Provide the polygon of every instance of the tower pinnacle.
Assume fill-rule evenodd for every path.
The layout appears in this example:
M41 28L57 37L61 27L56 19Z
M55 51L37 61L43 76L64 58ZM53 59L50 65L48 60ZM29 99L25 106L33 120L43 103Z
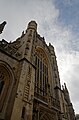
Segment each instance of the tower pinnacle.
M26 29L32 29L37 30L37 23L34 21L30 21L28 24L28 28Z

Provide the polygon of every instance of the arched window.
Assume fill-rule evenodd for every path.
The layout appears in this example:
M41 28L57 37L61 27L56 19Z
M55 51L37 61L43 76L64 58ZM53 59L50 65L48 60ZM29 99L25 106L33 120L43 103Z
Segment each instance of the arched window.
M6 70L6 66L5 68L3 64L0 64L0 112L2 110L5 99L6 98L9 87L10 81L10 76L7 69Z
M36 94L38 98L39 96L40 99L44 99L42 98L47 96L47 92L48 78L48 63L47 56L46 56L44 51L40 48L37 48L36 51L35 56L36 54L35 66L36 64L36 69L35 82L35 94L36 92L35 96Z
M13 104L12 103L13 95L12 97L13 93L12 95L13 91L13 86L15 82L14 72L13 71L9 64L4 61L0 60L0 118L1 120L6 119L8 119L6 118L7 116L8 113L8 117L9 118L11 114L11 109ZM10 110L9 113L9 115L8 112L8 110Z

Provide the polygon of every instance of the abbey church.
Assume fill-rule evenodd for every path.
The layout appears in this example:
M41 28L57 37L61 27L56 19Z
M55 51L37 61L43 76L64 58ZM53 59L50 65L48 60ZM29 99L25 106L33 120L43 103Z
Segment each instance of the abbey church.
M0 120L75 120L75 115L72 103L71 102L68 90L65 83L63 87L61 87L59 74L56 57L54 49L50 42L48 46L46 43L44 37L41 37L37 32L37 24L35 21L31 21L30 23L29 21L27 28L25 32L22 32L22 35L13 42L9 42L9 43L5 40L4 39L0 40Z

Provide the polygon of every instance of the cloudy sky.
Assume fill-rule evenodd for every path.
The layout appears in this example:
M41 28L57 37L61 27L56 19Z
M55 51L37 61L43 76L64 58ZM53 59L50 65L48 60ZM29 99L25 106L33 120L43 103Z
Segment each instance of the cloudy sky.
M23 30L26 30L28 22L32 20L35 20L38 24L38 33L42 36L44 36L47 43L47 45L50 41L51 43L55 48L57 58L59 69L60 77L62 85L65 82L67 85L70 95L70 97L74 107L76 113L79 113L79 70L79 0L0 0L0 23L4 21L5 19L7 22L7 24L3 32L0 36L0 40L3 38L8 41L13 41L18 37L20 36Z

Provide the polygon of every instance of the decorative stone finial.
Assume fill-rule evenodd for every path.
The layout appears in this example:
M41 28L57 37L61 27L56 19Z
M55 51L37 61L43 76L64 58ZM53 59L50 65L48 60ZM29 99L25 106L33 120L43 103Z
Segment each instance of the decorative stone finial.
M62 84L62 88L64 91L64 86Z
M6 25L6 21L4 21L4 22L0 24L0 34L1 34L3 30L5 25Z
M68 90L66 86L66 83L64 83L65 91L68 92Z

